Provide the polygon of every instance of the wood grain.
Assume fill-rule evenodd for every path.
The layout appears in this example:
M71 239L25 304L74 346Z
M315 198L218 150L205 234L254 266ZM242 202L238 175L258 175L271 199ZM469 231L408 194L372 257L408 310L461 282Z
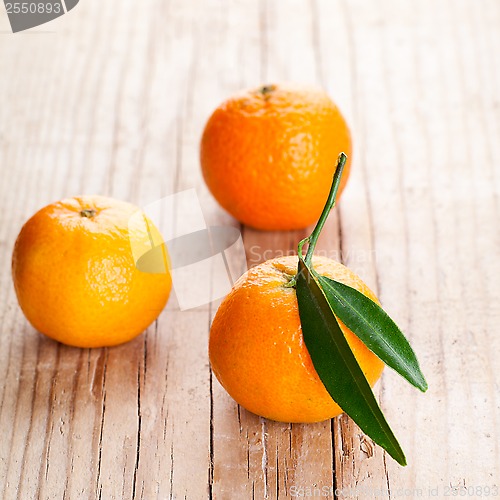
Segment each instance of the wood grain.
M29 33L9 34L6 15L0 16L0 497L27 499L250 499L316 496L346 498L444 497L447 488L468 487L479 497L500 487L500 380L497 369L500 353L499 318L500 68L500 5L496 0L379 1L305 0L243 2L239 0L110 2L81 1L71 13ZM377 388L383 410L405 449L409 465L401 469L346 417L314 425L284 424L264 420L235 405L211 373L207 356L208 329L219 302L181 312L175 297L148 332L128 344L111 349L81 350L59 345L39 335L27 323L17 305L10 277L11 248L23 222L37 209L55 199L82 193L105 194L144 205L184 189L196 188L208 225L239 225L219 208L203 184L198 167L198 142L207 116L222 99L242 87L286 79L323 85L341 107L352 128L354 143L352 178L319 243L318 251L347 263L377 292L384 306L406 332L419 356L431 389L423 396L387 369ZM293 251L306 232L264 233L241 227L249 265Z

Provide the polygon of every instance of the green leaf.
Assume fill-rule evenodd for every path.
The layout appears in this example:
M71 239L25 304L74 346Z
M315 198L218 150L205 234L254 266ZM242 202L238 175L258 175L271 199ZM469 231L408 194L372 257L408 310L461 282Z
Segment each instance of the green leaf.
M380 306L357 290L349 286L324 276L315 275L335 315L375 354L386 364L392 368L413 385L423 392L427 390L428 386L420 367L416 356L405 336L394 322Z
M362 430L381 446L401 465L406 465L406 460L402 449L389 426L362 371L345 338L325 296L316 279L304 261L301 251L302 245L299 245L299 258L298 273L296 277L296 291L304 340L317 373L334 401L353 419Z

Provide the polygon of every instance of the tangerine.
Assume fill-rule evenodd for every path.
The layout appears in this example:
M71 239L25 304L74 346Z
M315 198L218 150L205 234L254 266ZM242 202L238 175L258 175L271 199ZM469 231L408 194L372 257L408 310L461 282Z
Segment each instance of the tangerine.
M138 335L157 318L167 302L171 287L171 279L168 268L168 257L160 234L151 221L143 214L139 218L142 224L130 224L132 216L140 213L138 207L128 203L100 196L82 196L62 200L44 207L28 220L21 230L14 247L12 266L14 285L20 307L31 324L43 334L62 343L79 347L93 347L110 346L126 342ZM142 272L137 268L133 250L150 248L150 244L163 245L164 272Z
M318 219L329 190L334 167L339 152L344 151L350 159L351 142L349 129L339 109L324 91L313 87L290 84L274 84L240 92L219 105L207 122L201 139L200 158L203 176L210 191L223 208L244 224L263 230L292 230L306 227ZM349 159L338 191L338 198L347 181L349 170Z
M295 289L287 285L297 271L298 257L286 256L267 261L247 271L235 284L233 289L220 305L211 326L209 342L209 355L213 371L220 383L235 400L249 411L272 420L303 423L321 421L337 416L343 411L333 400L321 381L314 367L303 338ZM385 365L355 334L339 321L343 333L371 387L378 380ZM311 260L317 273L339 281L354 288L378 303L377 298L358 276L341 264L331 259L317 256Z

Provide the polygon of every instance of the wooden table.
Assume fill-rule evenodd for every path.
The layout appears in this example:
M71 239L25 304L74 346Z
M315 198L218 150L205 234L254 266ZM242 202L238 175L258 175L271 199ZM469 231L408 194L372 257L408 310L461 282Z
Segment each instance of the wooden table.
M0 497L24 499L255 499L317 496L347 498L387 498L444 497L458 486L470 496L499 496L500 320L499 200L500 186L500 2L493 0L389 0L173 1L83 0L71 13L27 33L9 34L6 17L2 11L0 41L0 319ZM407 454L409 465L402 469L345 417L313 425L283 424L264 420L237 407L211 374L207 357L207 334L217 303L181 312L174 297L153 327L129 344L109 349L82 350L59 345L31 329L17 306L10 274L11 249L23 222L43 204L82 192L109 195L143 205L183 189L196 188L208 224L237 225L211 198L201 178L197 148L205 119L220 101L240 88L282 80L317 83L325 87L342 108L352 128L355 148L351 181L320 242L320 249L355 269L378 293L384 306L406 332L418 354L431 389L423 396L388 369L377 387L381 406ZM256 245L269 257L293 250L305 232L264 233L242 228L246 250ZM260 259L248 253L250 266Z

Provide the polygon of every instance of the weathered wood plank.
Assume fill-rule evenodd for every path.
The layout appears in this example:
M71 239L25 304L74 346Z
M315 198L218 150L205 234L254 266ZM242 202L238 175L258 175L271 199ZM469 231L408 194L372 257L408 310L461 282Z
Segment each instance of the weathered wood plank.
M391 0L372 2L335 0L166 2L94 2L82 1L75 10L32 35L0 33L0 352L0 496L7 498L290 498L302 488L339 488L345 497L363 499L374 492L395 498L402 489L430 496L429 487L444 497L446 486L498 487L500 397L498 372L499 266L500 121L498 60L500 5L492 0L477 5L467 0L411 3ZM17 308L10 277L10 254L20 226L35 210L52 200L85 192L110 195L144 205L181 190L195 187L208 225L237 225L212 199L202 181L198 165L198 143L207 115L224 97L241 88L280 79L322 84L340 105L353 129L354 147L352 178L317 250L344 261L378 292L383 304L411 338L429 380L430 391L423 397L388 369L378 387L381 403L407 454L409 467L400 469L346 417L315 425L282 424L262 419L236 406L211 374L207 357L208 328L219 301L182 312L174 295L157 322L130 344L111 349L81 350L59 345L33 332ZM305 232L265 233L242 229L249 265L294 250ZM7 31L6 17L1 8L0 29Z

